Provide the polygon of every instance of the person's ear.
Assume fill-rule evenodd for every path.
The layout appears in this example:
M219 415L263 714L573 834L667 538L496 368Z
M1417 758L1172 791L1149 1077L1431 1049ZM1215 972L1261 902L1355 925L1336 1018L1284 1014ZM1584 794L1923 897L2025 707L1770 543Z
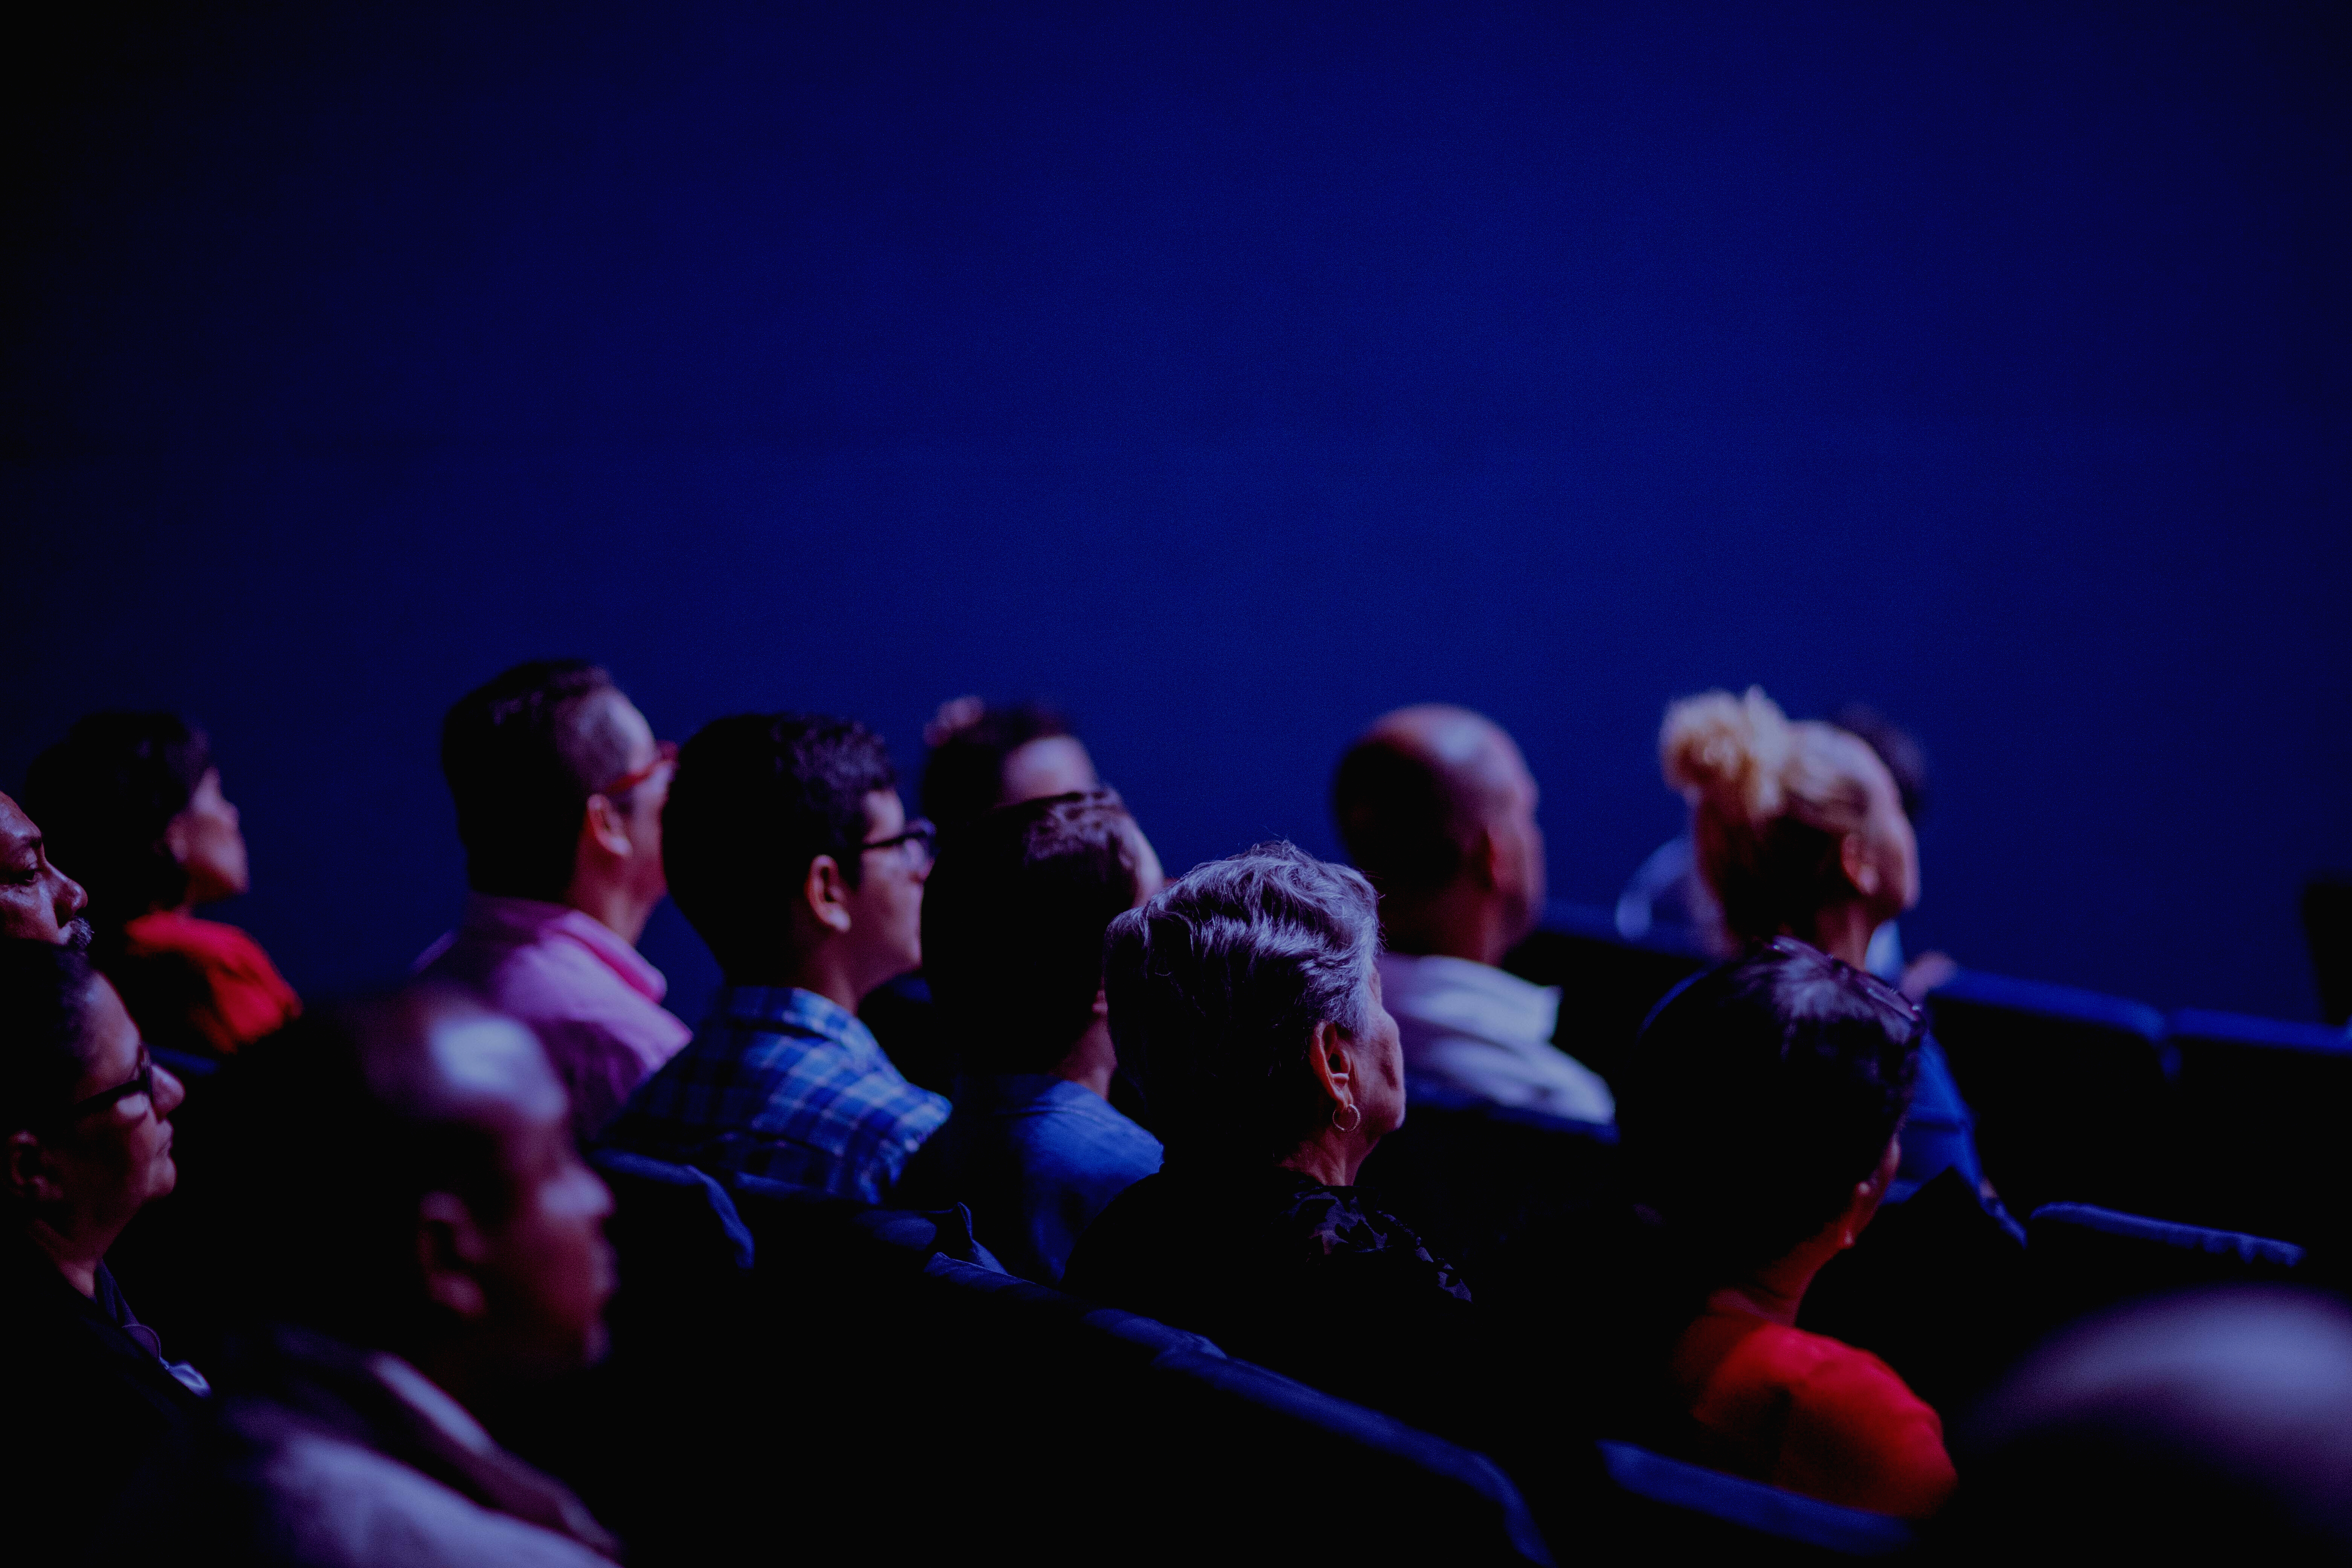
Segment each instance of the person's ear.
M55 1202L64 1194L62 1187L56 1178L50 1154L32 1131L22 1130L9 1136L6 1148L6 1178L9 1190L22 1200L37 1203Z
M1899 1135L1891 1138L1878 1166L1854 1188L1846 1211L1841 1221L1840 1243L1842 1247L1850 1248L1877 1212L1899 1169L1901 1148Z
M582 829L583 841L593 844L613 858L625 859L630 856L633 847L628 832L625 816L609 797L601 793L589 796Z
M1346 1036L1336 1022L1326 1020L1317 1026L1310 1042L1309 1063L1320 1087L1335 1106L1353 1104L1352 1053Z
M163 832L162 841L164 847L177 864L186 866L192 847L188 813L184 809L168 822Z
M420 1199L416 1234L417 1259L429 1300L461 1319L475 1320L485 1316L489 1305L478 1274L489 1251L488 1242L465 1203L452 1193L432 1193Z
M1846 834L1840 842L1839 854L1841 868L1848 882L1864 898L1874 897L1880 890L1884 875L1864 835L1857 832Z
M1106 990L1098 987L1092 1006L1092 1018L1097 1022L1108 1022L1108 1007Z
M848 904L850 891L838 862L832 856L819 855L811 861L803 884L803 899L813 918L822 926L835 934L846 934L854 922Z

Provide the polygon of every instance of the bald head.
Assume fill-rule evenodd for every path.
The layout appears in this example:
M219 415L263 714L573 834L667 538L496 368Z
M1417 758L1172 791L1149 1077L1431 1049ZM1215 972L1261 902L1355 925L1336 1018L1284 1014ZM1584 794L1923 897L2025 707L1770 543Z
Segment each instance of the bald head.
M565 1094L537 1039L525 1026L490 1011L462 991L422 984L403 992L353 1005L348 1012L352 1037L368 1089L385 1110L417 1128L465 1127L494 1137L506 1127L537 1122L564 1109Z
M1334 782L1332 807L1349 855L1381 891L1391 945L1401 951L1454 952L1490 962L1528 928L1543 898L1542 840L1533 819L1538 790L1511 736L1481 714L1451 705L1425 704L1400 709L1377 720L1342 758Z

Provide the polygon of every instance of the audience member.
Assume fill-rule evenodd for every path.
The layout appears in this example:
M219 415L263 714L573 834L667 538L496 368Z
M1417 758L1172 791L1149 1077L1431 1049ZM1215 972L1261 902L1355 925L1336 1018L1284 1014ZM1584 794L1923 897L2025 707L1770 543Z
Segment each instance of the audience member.
M86 1548L106 1519L141 1511L184 1456L208 1385L192 1367L164 1362L157 1335L135 1318L105 1264L107 1251L143 1205L169 1192L176 1181L170 1116L184 1096L177 1079L150 1061L136 1027L112 987L79 954L54 941L0 938L0 1134L6 1137L7 1230L0 1250L0 1405L10 1425L11 1548L26 1562L52 1562Z
M1700 870L1691 833L1686 831L1654 852L1634 873L1615 905L1615 922L1621 934L1634 941L1656 931L1677 931L1702 951L1719 958L1733 955L1741 944L1725 929L1721 906ZM1926 753L1916 739L1866 704L1848 703L1832 715L1831 725L1861 738L1876 753L1895 780L1905 817L1916 826L1928 803L1929 783ZM1898 921L1890 917L1874 931L1866 953L1868 972L1901 986L1916 1000L1955 973L1951 961L1940 952L1925 954L1915 963L1906 962Z
M259 1050L220 1085L230 1159L217 1167L222 1276L252 1328L226 1362L214 1442L169 1535L180 1552L202 1558L337 1568L402 1568L423 1563L586 1565L617 1555L617 1545L564 1486L498 1447L478 1414L602 1355L614 1267L602 1230L612 1198L578 1155L565 1094L531 1033L455 988L427 984L313 1022Z
M2340 1300L2284 1290L2240 1288L2155 1299L2075 1328L2027 1361L1970 1420L1963 1452L1969 1479L1947 1523L1952 1561L1979 1562L2021 1553L2048 1562L2338 1563L2352 1556L2352 1318Z
M976 696L944 702L924 732L928 752L919 794L927 815L945 835L1000 805L1097 787L1091 758L1058 713L1035 703L990 709ZM944 1093L954 1086L959 1042L937 1016L927 976L915 973L895 977L867 995L858 1013L895 1065L912 1083Z
M1469 1367L1470 1292L1402 1222L1367 1205L1352 1186L1364 1158L1405 1116L1404 1069L1396 1025L1381 1005L1376 895L1359 873L1318 861L1287 844L1271 843L1197 868L1111 922L1104 960L1110 1026L1122 1066L1136 1076L1168 1150L1165 1169L1127 1189L1078 1240L1063 1283L1072 1293L1203 1333L1231 1352L1441 1430L1462 1430L1465 1403L1485 1397L1486 1381Z
M978 697L964 697L944 703L923 732L928 750L920 791L923 811L944 832L950 831L996 807L1037 798L1095 789L1099 784L1089 754L1060 714L1040 704L1025 703L1002 708L988 708Z
M281 1027L299 1012L299 1002L257 942L234 926L194 917L191 908L240 895L249 889L248 858L236 808L226 799L206 735L169 712L104 712L87 717L32 764L25 790L26 809L46 834L49 852L71 866L89 892L94 957L121 994L148 1043L158 1048L215 1057L226 1055Z
M1759 688L1740 698L1719 690L1675 702L1666 713L1660 743L1665 779L1690 801L1697 866L1723 911L1726 931L1741 942L1790 934L1859 969L1865 969L1873 932L1918 901L1920 879L1916 843L1892 773L1869 746L1851 733L1820 722L1791 723ZM1984 1189L1970 1112L1933 1037L1922 1041L1895 1197L1906 1196L1947 1168L1957 1167L1971 1186Z
M56 943L87 952L92 939L92 927L82 912L89 901L85 889L49 862L45 836L12 798L0 793L0 936Z
M1634 1342L1664 1331L1666 1396L1687 1418L1692 1458L1833 1502L1911 1518L1935 1513L1955 1485L1939 1418L1879 1359L1794 1325L1812 1277L1868 1226L1895 1177L1922 1026L1916 1008L1890 987L1795 940L1781 936L1685 984L1648 1022L1620 1087L1619 1126L1629 1191L1647 1234L1656 1318Z
M460 924L419 957L418 973L471 988L498 1010L531 1026L568 1091L582 1138L593 1136L646 1077L677 1054L692 1032L660 1005L667 981L634 946L665 892L661 825L676 750L656 742L648 722L600 668L568 659L520 664L460 700L447 713L442 731L442 761L467 852L470 891Z
M1165 882L1155 853L1114 792L1095 790L998 808L948 838L924 892L921 945L941 1021L962 1052L952 1115L910 1163L901 1197L917 1207L967 1203L979 1240L1013 1273L1048 1285L1058 1281L1076 1238L1118 1193L1160 1169L1160 1143L1108 1102L1118 1063L1102 985L1103 935L1113 918L1158 892Z
M717 958L726 982L691 1044L640 1089L606 1134L608 1142L665 1159L756 1174L880 1202L911 1154L948 1117L946 1100L906 1082L855 1014L860 1001L883 983L920 964L920 908L933 846L930 824L907 821L883 742L852 721L791 713L739 715L706 725L682 750L665 816L665 859L673 897Z
M1582 1121L1607 1122L1613 1115L1612 1094L1601 1077L1552 1044L1562 998L1559 988L1537 986L1497 967L1503 955L1535 927L1545 894L1544 840L1534 816L1538 791L1511 738L1488 720L1460 708L1428 705L1402 709L1379 720L1340 761L1333 788L1334 812L1349 855L1376 888L1386 949L1379 962L1387 1007L1397 1021L1408 1071L1413 1081Z

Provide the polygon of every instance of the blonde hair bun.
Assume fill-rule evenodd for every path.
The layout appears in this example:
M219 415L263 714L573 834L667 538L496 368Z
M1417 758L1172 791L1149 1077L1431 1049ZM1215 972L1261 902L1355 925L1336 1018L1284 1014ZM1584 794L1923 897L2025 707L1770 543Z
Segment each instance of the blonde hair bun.
M1758 687L1752 686L1740 697L1721 689L1677 700L1666 711L1660 737L1661 762L1666 782L1696 805L1704 799L1724 816L1759 825L1779 815L1783 807L1783 782L1795 742L1793 728L1780 709Z

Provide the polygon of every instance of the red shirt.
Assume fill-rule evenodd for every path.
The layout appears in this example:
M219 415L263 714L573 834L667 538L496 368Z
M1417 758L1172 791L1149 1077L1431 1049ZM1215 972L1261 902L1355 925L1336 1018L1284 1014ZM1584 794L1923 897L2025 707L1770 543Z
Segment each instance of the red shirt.
M127 922L122 954L135 971L166 968L188 981L186 984L142 984L152 976L126 975L122 990L142 1029L154 1043L181 1047L190 1036L215 1053L228 1054L278 1029L300 1013L300 1002L258 944L239 928L195 918L183 911L156 911ZM164 1018L147 1016L156 1005L168 1006L176 1016Z
M1879 1358L1831 1339L1738 1311L1709 1310L1685 1331L1672 1357L1672 1372L1695 1422L1718 1444L1716 1458L1722 1468L1829 1502L1914 1520L1932 1515L1947 1501L1957 1481L1937 1415Z

